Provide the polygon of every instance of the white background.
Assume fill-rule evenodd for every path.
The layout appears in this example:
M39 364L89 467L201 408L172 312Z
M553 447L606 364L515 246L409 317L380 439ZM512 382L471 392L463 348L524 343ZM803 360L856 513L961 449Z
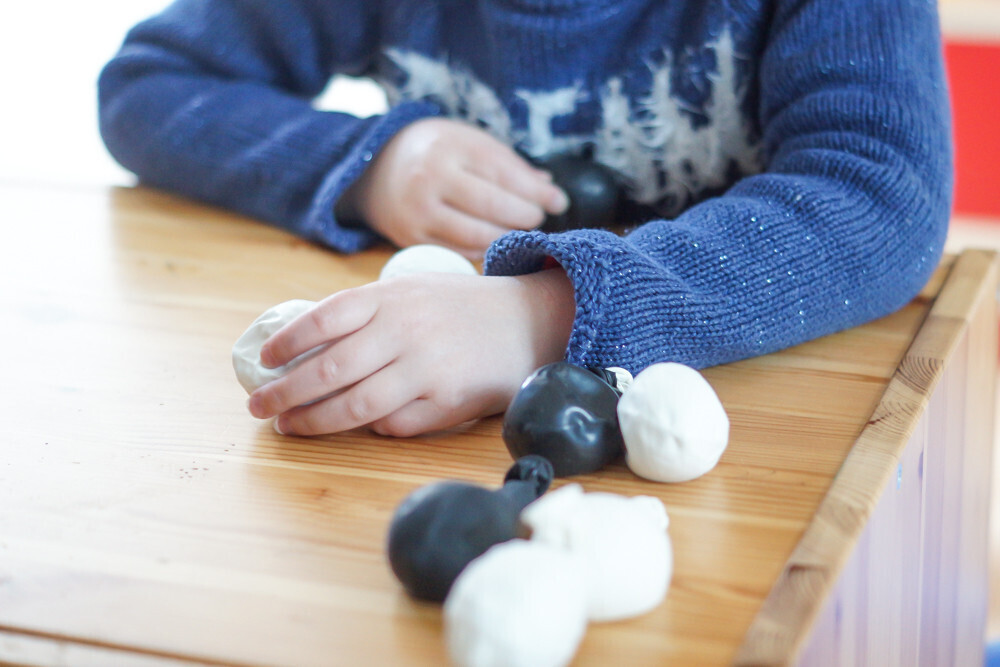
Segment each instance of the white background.
M127 31L136 23L166 7L168 0L56 0L49 2L20 2L7 7L0 25L0 161L0 184L53 184L79 186L134 184L134 177L118 166L105 150L97 131L96 82L101 68L116 53ZM339 79L335 93L340 103L336 106L362 114L373 113L384 107L384 97L371 85ZM332 108L329 91L317 105Z

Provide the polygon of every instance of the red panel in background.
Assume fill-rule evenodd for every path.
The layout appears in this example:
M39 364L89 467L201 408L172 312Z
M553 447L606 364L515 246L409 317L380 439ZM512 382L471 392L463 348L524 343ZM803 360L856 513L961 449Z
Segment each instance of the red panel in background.
M956 157L956 185L954 211L961 214L1000 217L1000 41L993 43L976 43L947 40L945 47L945 54L950 81Z

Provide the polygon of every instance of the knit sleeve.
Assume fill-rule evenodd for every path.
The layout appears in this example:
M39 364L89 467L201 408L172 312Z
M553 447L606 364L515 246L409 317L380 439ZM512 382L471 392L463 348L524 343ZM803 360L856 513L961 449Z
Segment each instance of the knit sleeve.
M832 4L822 0L777 1L767 45L758 66L759 114L766 170L740 180L723 195L700 202L672 220L651 221L622 238L606 231L588 230L549 235L532 232L507 234L492 246L487 259L486 273L515 275L538 270L549 256L561 263L574 284L577 312L567 352L568 361L585 365L624 367L634 372L658 361L673 360L700 368L775 351L886 315L909 301L926 282L941 256L951 199L950 123L935 2L931 0L856 0Z
M160 14L138 25L129 33L119 53L105 66L99 81L100 130L110 152L124 166L137 174L141 181L265 220L309 239L348 252L370 245L376 236L367 229L340 225L333 208L340 194L357 178L385 141L411 121L438 113L436 106L407 102L380 116L365 118L315 109L311 102L325 87L334 73L362 74L370 67L376 28L371 3L306 0L178 0Z

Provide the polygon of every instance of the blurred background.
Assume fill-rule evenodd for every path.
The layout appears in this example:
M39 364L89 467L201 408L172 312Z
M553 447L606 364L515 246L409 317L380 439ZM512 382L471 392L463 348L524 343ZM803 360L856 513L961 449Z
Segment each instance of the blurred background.
M0 72L7 94L0 111L0 183L55 183L80 186L134 185L135 177L118 166L105 150L97 132L96 79L103 65L114 55L129 28L169 4L169 0L94 0L84 3L67 0L46 3L23 3L0 24ZM335 81L337 100L349 99L338 107L368 116L384 107L385 99L375 87L347 79ZM318 103L325 106L332 96L329 91Z
M101 67L115 52L129 27L167 4L166 0L91 0L85 3L58 0L47 3L21 3L0 22L0 71L6 92L0 111L0 184L30 187L36 185L90 188L134 184L134 178L115 164L102 147L97 131L95 80ZM956 197L948 250L970 246L1000 249L1000 124L997 120L1000 103L1000 0L939 0L954 112L956 152ZM993 511L991 523L992 565L990 639L1000 641L1000 474L995 473ZM373 87L342 79L331 84L351 101L339 107L362 114L377 112L385 101ZM1000 456L994 457L994 471L1000 471Z

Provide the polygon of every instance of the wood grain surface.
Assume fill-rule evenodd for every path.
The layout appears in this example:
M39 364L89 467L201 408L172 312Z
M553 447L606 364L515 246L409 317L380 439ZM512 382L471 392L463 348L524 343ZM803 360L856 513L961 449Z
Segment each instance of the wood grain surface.
M10 237L0 249L0 301L4 314L3 438L0 442L0 664L441 665L445 660L439 607L409 600L387 567L384 545L389 518L400 499L420 485L449 477L497 487L511 461L500 438L500 418L486 419L455 430L411 439L382 439L364 431L313 439L284 437L250 416L230 364L230 345L261 311L287 298L313 299L372 280L391 252L385 247L345 258L249 220L144 189L0 188L0 210ZM922 327L932 303L957 322L967 321L969 305L958 296L935 300L944 283L957 294L984 289L996 275L981 272L951 278L949 260L915 301L890 317L779 353L705 371L731 417L731 444L715 471L690 483L667 485L639 480L620 463L577 479L587 490L661 497L670 515L676 568L670 593L661 607L638 619L590 626L575 665L731 664L772 591L846 476L858 496L876 492L907 425L871 416L903 399L914 406L901 419L917 419L929 378L948 360L950 334ZM820 541L823 558L842 561L850 552L854 528ZM918 332L929 367L897 371ZM857 441L878 443L877 466L863 465L851 451ZM823 587L809 586L794 604L820 606Z

